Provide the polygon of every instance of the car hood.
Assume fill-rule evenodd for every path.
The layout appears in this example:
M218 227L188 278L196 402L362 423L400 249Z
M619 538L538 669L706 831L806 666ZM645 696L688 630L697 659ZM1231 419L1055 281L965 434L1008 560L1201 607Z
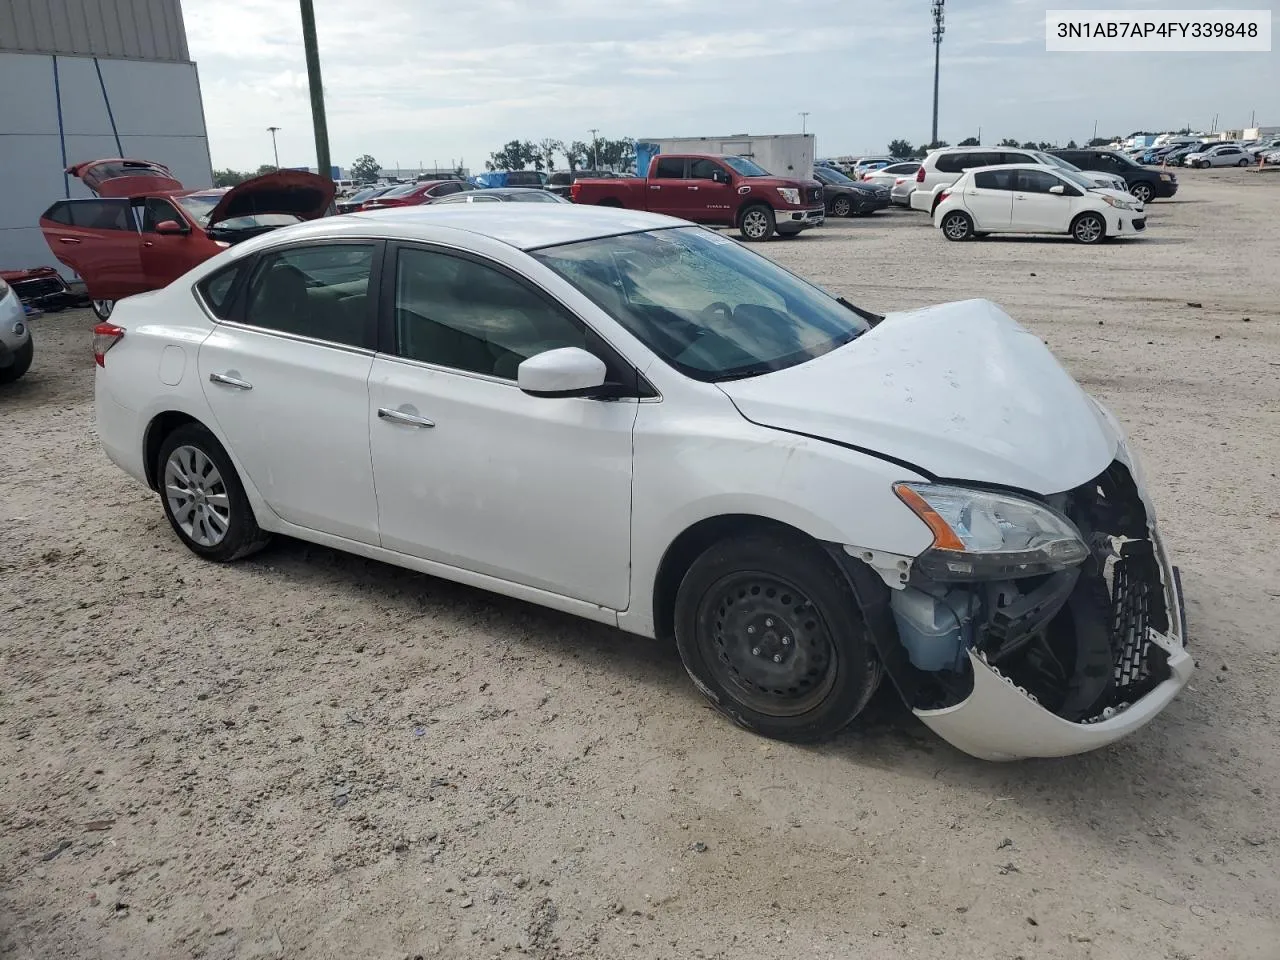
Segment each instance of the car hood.
M1138 208L1142 205L1136 201L1133 196L1126 191L1117 188L1099 187L1094 187L1090 192L1117 200L1123 201L1131 205L1137 204Z
M1102 473L1114 457L1121 439L1099 407L1066 372L1043 343L988 300L969 300L886 316L882 322L850 344L808 362L776 372L719 385L747 419L760 425L820 438L904 463L936 478L995 484L1047 495L1071 489Z
M210 213L208 220L210 226L232 218L262 214L292 214L303 220L312 220L325 215L329 210L336 194L336 186L330 179L307 171L279 170L246 181L228 190Z

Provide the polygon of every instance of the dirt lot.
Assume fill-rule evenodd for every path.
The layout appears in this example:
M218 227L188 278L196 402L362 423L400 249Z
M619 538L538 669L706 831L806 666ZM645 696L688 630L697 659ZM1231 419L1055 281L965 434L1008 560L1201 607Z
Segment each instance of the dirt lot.
M39 318L35 367L0 400L0 956L23 958L361 958L535 956L678 958L1163 958L1280 958L1280 550L1280 175L1190 171L1177 201L1154 203L1147 238L1097 249L1024 238L953 245L906 211L836 223L767 251L804 274L876 310L988 296L1045 338L1076 376L1126 419L1144 455L1168 540L1182 569L1199 672L1183 696L1150 729L1094 756L1001 766L972 760L939 741L882 691L860 728L819 749L776 745L732 728L703 706L670 648L512 601L292 541L230 568L199 562L170 534L156 498L110 466L94 439L87 312Z

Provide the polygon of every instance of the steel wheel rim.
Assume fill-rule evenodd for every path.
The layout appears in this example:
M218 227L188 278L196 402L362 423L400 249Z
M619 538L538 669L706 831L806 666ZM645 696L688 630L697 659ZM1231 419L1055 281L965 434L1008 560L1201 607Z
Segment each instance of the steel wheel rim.
M852 209L851 202L846 198L842 197L834 201L832 211L834 215L843 217L849 215Z
M114 300L93 300L92 304L95 311L103 320L109 317L113 311L114 304Z
M1077 224L1075 230L1076 237L1082 242L1087 243L1091 243L1096 241L1100 235L1101 231L1100 225L1096 218L1086 217L1080 220Z
M795 717L811 711L827 697L834 686L837 672L837 654L825 621L810 599L793 584L770 573L746 571L726 575L710 587L700 600L698 621L701 641L712 673L720 684L733 692L738 700L752 710L774 717Z
M767 229L767 219L764 213L758 210L748 211L744 216L743 221L743 228L747 235L753 238L758 238L763 237Z
M959 214L954 214L947 217L944 221L943 227L947 236L952 239L962 239L968 234L968 225L965 219Z
M187 537L200 546L215 547L224 540L230 528L231 510L229 492L217 466L205 452L194 446L184 444L173 451L166 462L164 473L164 494L174 521Z

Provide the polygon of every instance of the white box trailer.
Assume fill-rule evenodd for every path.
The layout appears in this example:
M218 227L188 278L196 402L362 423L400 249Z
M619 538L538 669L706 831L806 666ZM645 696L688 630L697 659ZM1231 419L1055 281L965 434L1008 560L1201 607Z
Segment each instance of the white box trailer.
M642 176L647 173L649 160L654 154L687 153L724 154L746 156L775 176L811 179L816 147L814 134L756 135L743 134L717 137L643 138L637 140L636 148L638 165L637 173Z

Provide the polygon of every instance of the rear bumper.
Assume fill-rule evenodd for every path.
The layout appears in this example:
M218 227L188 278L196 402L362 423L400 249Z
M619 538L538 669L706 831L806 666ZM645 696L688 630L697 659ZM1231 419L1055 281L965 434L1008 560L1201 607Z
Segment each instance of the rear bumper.
M825 207L816 207L803 210L775 210L775 221L777 232L786 233L793 233L804 229L821 225L825 219Z
M931 212L933 196L932 191L928 191L916 188L910 195L909 204L911 209L927 213Z

